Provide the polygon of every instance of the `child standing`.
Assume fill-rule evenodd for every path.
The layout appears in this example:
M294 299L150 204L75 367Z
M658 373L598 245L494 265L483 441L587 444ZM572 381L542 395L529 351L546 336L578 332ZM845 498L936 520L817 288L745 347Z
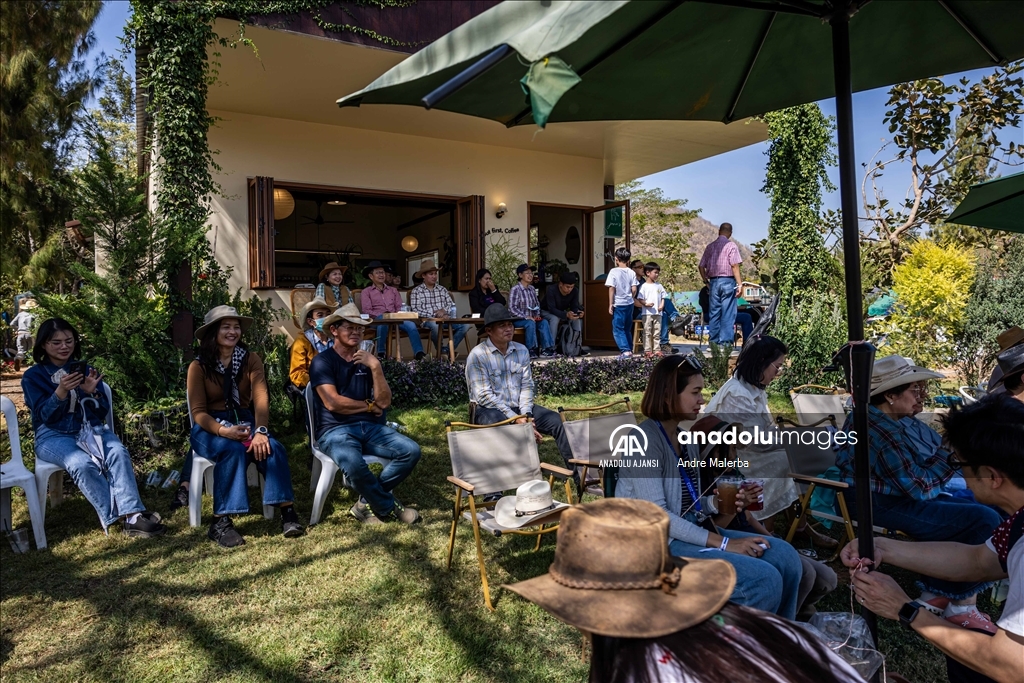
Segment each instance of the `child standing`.
M640 287L639 298L644 304L641 312L643 325L643 342L645 356L650 357L654 355L664 356L659 347L662 315L666 290L657 282L660 275L660 266L654 262L648 262L644 266L645 283Z
M614 251L615 267L609 272L606 278L606 285L609 289L609 313L612 317L612 334L620 353L620 357L629 357L631 353L631 346L629 328L631 324L634 305L634 300L637 290L635 273L629 268L630 251L623 246Z

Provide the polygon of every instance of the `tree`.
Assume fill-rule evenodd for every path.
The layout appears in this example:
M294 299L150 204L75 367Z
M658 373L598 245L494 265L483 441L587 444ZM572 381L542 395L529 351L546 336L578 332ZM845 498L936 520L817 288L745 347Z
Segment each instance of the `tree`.
M668 291L681 291L691 289L700 281L697 277L697 258L689 249L692 232L687 230L688 223L699 215L699 209L686 209L687 199L669 199L660 188L645 189L638 181L631 181L616 186L615 195L617 199L630 201L631 247L634 257L646 261L655 261L661 266L660 281Z
M101 1L51 2L40 0L0 3L0 239L4 245L0 267L5 273L16 274L35 250L41 247L55 230L71 217L70 180L67 172L71 155L71 134L86 97L95 89L96 75L87 69L84 56L94 42L91 27L101 7Z

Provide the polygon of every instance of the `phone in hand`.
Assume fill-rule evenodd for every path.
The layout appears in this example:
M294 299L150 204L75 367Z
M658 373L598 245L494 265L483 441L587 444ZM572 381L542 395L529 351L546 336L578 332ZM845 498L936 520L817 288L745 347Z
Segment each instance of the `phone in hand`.
M65 367L67 374L82 374L83 376L87 376L88 369L87 362L80 360L71 360Z

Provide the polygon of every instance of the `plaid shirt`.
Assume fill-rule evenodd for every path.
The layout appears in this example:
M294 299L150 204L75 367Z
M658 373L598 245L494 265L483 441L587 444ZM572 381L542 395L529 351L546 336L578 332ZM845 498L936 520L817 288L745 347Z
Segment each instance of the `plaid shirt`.
M942 448L928 455L918 453L905 425L891 418L875 406L868 406L871 473L871 489L876 493L887 495L905 497L915 500L929 500L938 496L943 487L952 477L953 473L946 460L947 452ZM854 484L854 446L848 443L837 448L837 465L845 482ZM843 430L849 433L853 431L853 413L846 417Z
M529 353L526 347L516 342L510 342L504 356L488 338L472 349L466 363L466 379L469 390L470 400L481 407L500 410L507 418L533 411L534 390Z
M718 277L733 277L732 266L741 263L742 259L737 246L727 236L721 235L716 240L707 246L699 263L705 270L709 278Z
M540 315L540 305L536 291L533 286L525 286L520 282L511 289L509 297L509 310L512 315L521 318L532 318Z
M396 288L386 285L382 291L372 284L361 290L361 312L376 318L387 312L395 313L401 310L403 303L401 296Z
M448 311L455 304L446 287L436 284L432 289L421 283L410 292L410 308L424 317L435 317L435 311L440 310Z

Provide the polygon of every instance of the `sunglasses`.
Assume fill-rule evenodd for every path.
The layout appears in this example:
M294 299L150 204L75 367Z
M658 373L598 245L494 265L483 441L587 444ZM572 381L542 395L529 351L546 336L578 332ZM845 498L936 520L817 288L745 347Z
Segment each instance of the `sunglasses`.
M696 352L692 352L683 357L683 361L687 363L695 370L703 373L703 364L700 356ZM682 368L682 365L678 366Z

